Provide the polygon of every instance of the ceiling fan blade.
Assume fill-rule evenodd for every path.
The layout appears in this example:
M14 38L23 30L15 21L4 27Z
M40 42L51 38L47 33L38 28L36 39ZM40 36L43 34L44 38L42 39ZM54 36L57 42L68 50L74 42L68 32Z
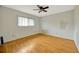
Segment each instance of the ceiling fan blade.
M42 9L46 9L50 7L48 6L47 6Z
M48 12L47 11L43 9L44 12Z

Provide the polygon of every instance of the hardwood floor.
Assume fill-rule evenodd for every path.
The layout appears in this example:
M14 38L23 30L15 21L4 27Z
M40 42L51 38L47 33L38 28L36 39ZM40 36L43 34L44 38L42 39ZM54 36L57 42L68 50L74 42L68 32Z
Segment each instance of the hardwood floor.
M57 53L71 53L78 52L78 51L73 40L70 40L56 37L42 34L37 34L35 35L34 35L26 37L20 39L5 43L2 47L2 51L1 49L2 52L11 53L11 52L16 53L24 53L22 52L26 53L24 52L38 53L54 53L52 52Z

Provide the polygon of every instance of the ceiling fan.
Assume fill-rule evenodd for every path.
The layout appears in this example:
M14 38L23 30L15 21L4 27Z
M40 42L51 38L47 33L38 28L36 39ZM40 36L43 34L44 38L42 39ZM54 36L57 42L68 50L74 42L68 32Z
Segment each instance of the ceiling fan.
M46 8L47 9L50 7L48 6L44 6L46 7L38 5L37 4L38 9L32 9L35 10L39 10L38 14L39 13L43 11L46 12L47 12Z

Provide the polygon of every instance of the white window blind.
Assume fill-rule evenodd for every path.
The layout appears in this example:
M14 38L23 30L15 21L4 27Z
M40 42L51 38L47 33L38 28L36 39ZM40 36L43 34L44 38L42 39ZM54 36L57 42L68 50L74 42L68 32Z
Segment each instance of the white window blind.
M34 19L31 19L23 17L18 17L18 26L34 26Z

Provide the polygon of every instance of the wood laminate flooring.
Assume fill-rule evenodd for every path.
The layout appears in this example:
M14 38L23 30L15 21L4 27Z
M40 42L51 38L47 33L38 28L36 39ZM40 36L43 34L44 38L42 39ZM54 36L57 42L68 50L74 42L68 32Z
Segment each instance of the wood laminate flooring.
M2 46L0 46L0 50L1 52L12 53L23 53L27 52L36 53L71 53L78 52L78 51L73 40L70 40L57 37L47 35L43 34L39 34L41 33L33 35L26 37L22 38L12 41L6 43Z

